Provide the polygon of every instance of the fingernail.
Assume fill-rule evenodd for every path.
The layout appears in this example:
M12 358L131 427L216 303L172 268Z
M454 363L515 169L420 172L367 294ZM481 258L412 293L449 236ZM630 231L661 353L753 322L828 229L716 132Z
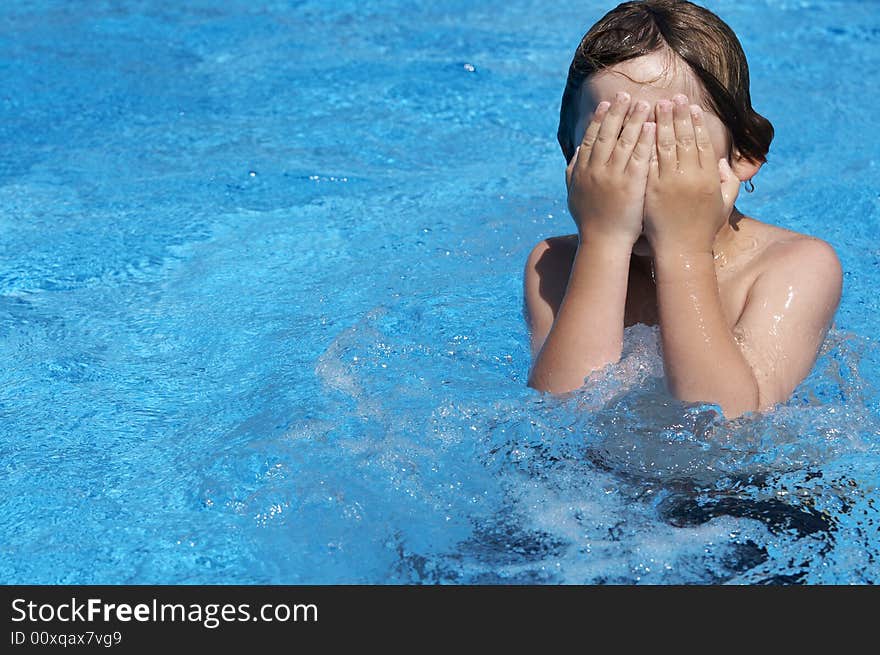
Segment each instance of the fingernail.
M598 104L596 111L596 113L599 113L604 111L608 109L609 108L611 103L607 101L603 101Z
M625 92L618 92L615 97L616 101L621 104L628 102L630 98L629 94Z
M641 112L647 111L649 108L649 104L641 99L636 105L636 109Z
M667 112L671 111L673 106L671 102L667 100L660 100L657 104L658 109L663 112Z
M673 97L673 101L678 105L683 105L687 104L688 100L686 96L682 94L677 94Z
M701 116L702 112L701 106L693 104L695 105L690 105L690 112L693 116L697 117Z

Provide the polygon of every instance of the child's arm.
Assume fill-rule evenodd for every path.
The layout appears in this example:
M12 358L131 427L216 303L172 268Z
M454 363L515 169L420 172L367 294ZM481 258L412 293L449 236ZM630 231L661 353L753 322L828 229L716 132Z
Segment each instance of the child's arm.
M541 292L542 282L537 273L540 268L540 260L548 250L540 244L533 250L526 267L525 282L525 301L534 360L528 384L536 389L558 393L580 388L589 372L619 359L621 353L625 302L632 245L622 241L603 241L599 239L580 239L562 299L554 316L552 298L545 298Z
M543 391L564 392L581 387L590 372L618 359L622 349L623 322L630 257L633 245L641 233L648 162L654 147L654 124L645 122L651 109L647 103L638 103L624 126L630 102L629 94L619 94L612 105L600 103L566 172L569 195L569 207L578 229L579 243L565 293L554 320L546 299L541 297L540 286L533 273L540 251L533 251L526 268L525 299L530 325L533 352L538 351L527 384Z
M786 402L800 382L810 373L838 306L842 292L842 269L834 248L820 239L802 239L775 246L773 267L759 275L751 287L745 309L733 331L755 375L759 393L759 410L770 409L778 403Z
M711 402L719 404L728 419L758 408L760 397L755 375L727 325L719 294L712 252L685 252L665 247L654 254L658 307L666 377L671 393L680 400Z
M772 269L760 275L750 290L744 313L732 331L727 326L719 295L712 248L715 234L729 215L739 182L724 161L721 166L722 192L718 192L719 167L698 107L689 108L679 97L674 105L662 100L657 106L657 159L652 162L646 194L646 232L655 254L655 268L665 369L671 392L681 400L718 403L728 418L783 402L812 367L819 346L839 300L841 273L834 252L818 244L792 244ZM810 266L803 266L803 257L815 257Z

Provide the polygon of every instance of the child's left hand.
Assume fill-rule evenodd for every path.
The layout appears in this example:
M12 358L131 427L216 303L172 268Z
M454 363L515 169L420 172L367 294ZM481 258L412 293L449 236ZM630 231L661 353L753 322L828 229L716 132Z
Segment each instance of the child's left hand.
M717 159L699 105L689 105L686 96L676 95L673 102L661 100L656 105L656 156L651 163L646 189L644 231L654 251L671 249L687 252L712 252L716 234L728 219L737 196L740 182L733 173L726 159Z

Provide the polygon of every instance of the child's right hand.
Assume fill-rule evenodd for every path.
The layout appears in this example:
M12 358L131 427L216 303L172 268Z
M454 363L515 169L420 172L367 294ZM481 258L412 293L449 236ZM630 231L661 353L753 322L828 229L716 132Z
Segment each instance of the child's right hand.
M651 109L648 103L639 101L624 126L631 99L626 92L617 93L613 104L603 101L598 106L579 146L566 170L569 209L577 226L580 238L610 239L626 242L631 248L642 232L645 193L650 159L654 151L655 123L646 121Z

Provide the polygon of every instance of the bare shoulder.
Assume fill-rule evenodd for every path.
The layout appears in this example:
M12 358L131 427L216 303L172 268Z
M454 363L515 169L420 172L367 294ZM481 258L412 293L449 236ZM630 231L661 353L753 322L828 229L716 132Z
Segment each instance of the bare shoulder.
M755 259L756 274L760 275L780 269L798 270L808 277L817 274L842 277L842 268L834 247L828 242L816 237L761 222L754 219L749 219L749 227L759 245L759 254Z
M524 295L523 316L530 326L533 355L537 351L550 329L564 297L569 277L578 246L578 236L575 234L550 237L541 241L531 250L525 265L523 284Z
M570 257L573 258L578 246L578 234L554 236L542 240L533 248L529 256L530 263L538 263L543 260L563 261Z
M820 317L822 321L831 320L841 300L843 283L843 272L839 258L833 246L820 238L761 223L756 230L761 246L759 255L755 257L754 274L748 296L750 300L764 307L776 299L780 304L780 311L787 310L794 293L808 300L810 311Z
M562 300L578 246L578 236L575 234L550 237L539 242L532 250L527 259L524 274L525 293L527 303L541 301L547 304L555 312Z
M824 240L778 227L752 222L747 229L755 228L755 232L746 232L744 241L749 242L754 238L759 245L752 260L758 272L749 289L745 307L732 331L755 376L761 411L786 401L800 382L808 375L816 360L818 352L833 321L840 301L842 288L842 269L834 248Z

